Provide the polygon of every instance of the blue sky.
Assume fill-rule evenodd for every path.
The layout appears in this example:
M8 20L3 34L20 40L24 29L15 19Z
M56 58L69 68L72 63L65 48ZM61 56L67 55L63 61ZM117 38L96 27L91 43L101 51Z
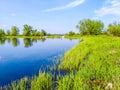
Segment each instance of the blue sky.
M120 0L0 0L0 28L7 30L11 28L11 26L15 26L14 25L20 28L20 29L22 33L23 25L26 24L31 25L34 29L36 28L37 30L44 29L48 32L51 33L66 33L72 30L76 32L78 32L78 31L75 26L77 25L80 20L89 18L92 19L96 19L101 20L107 25L112 22L120 20Z

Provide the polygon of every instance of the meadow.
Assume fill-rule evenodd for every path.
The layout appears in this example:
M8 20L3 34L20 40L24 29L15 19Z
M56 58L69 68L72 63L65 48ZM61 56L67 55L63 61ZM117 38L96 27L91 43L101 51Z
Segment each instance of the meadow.
M44 72L40 72L38 76L33 76L31 80L27 77L24 78L19 81L15 82L14 82L3 89L7 90L8 87L10 90L120 90L120 37L111 36L104 35L100 35L96 36L86 36L76 37L81 39L81 42L76 46L69 51L64 55L64 59L62 60L58 66L59 73L61 71L67 72L65 76L58 74L56 79L54 81L54 77L50 72L48 73ZM75 37L75 36L73 37L74 39Z

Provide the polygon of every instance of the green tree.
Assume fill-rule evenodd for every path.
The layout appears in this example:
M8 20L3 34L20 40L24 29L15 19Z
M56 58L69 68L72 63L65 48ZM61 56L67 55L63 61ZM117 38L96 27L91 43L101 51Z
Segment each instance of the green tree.
M43 37L44 35L42 32L38 31L37 34L37 36L39 36Z
M3 29L0 29L0 37L4 36L5 34L5 33Z
M109 24L109 26L107 30L108 34L115 36L120 36L120 23L116 23L116 22L112 24Z
M69 32L69 36L71 36L75 35L75 32L71 31Z
M31 35L32 27L29 25L25 24L24 26L23 33L24 36L30 36Z
M86 35L90 35L88 34L92 35L96 35L101 34L104 27L104 23L100 21L91 20L89 19L84 19L86 20L81 20L77 26L76 26L79 30L81 33L81 34Z
M47 34L47 33L43 28L41 31L45 37Z
M19 29L15 26L14 25L11 29L11 33L9 33L13 36L15 36L19 34Z
M37 30L31 30L31 36L37 36Z

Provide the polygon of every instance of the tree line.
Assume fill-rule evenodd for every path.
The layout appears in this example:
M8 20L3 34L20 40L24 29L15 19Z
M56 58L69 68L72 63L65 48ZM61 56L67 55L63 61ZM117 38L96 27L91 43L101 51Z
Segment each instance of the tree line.
M47 34L47 32L46 31L42 29L41 31L36 30L38 29L34 29L29 25L25 24L23 27L23 33L20 35L26 36L46 36ZM16 36L21 34L19 34L19 30L20 31L18 27L14 26L12 26L11 30L7 30L7 32L6 32L2 29L0 29L0 36Z
M107 29L104 29L104 25L105 26L103 22L99 20L84 19L80 21L76 27L78 29L80 33L77 33L77 34L86 35L95 35L106 34L114 36L120 36L120 23L115 22L111 24L109 24ZM21 35L23 36L42 36L40 37L44 36L49 35L47 36L53 35L54 37L54 34L47 33L46 31L42 29L41 31L36 30L38 29L34 29L29 25L25 24L23 27L23 33ZM15 26L14 26L13 26L10 31L9 29L6 33L3 29L0 29L0 37L5 36L5 35L8 36L16 36L21 34L19 34L19 28ZM75 32L71 31L67 34L65 34L71 36L76 35L76 33Z
M103 22L99 20L83 19L85 20L81 20L78 24L77 26L76 24L76 27L79 31L81 35L95 35L106 34L114 36L120 36L120 23L115 22L111 24L108 25L107 29L104 29L104 25L105 26ZM72 31L70 31L67 35L71 36L76 35L76 33Z

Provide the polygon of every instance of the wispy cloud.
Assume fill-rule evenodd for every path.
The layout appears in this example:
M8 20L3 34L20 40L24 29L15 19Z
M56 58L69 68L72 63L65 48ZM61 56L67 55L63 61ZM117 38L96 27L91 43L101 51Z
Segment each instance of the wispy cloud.
M70 8L74 8L74 7L78 6L84 2L86 0L76 0L72 2L71 2L66 5L58 7L47 9L42 11L45 12L50 12L55 11L62 10Z
M14 17L15 15L16 17L16 13L11 13L10 16Z
M108 15L114 15L119 16L120 14L120 0L106 0L106 2L104 6L100 9L99 10L95 10L96 17L102 17Z
M1 26L3 27L8 27L10 25L5 24L3 25Z

